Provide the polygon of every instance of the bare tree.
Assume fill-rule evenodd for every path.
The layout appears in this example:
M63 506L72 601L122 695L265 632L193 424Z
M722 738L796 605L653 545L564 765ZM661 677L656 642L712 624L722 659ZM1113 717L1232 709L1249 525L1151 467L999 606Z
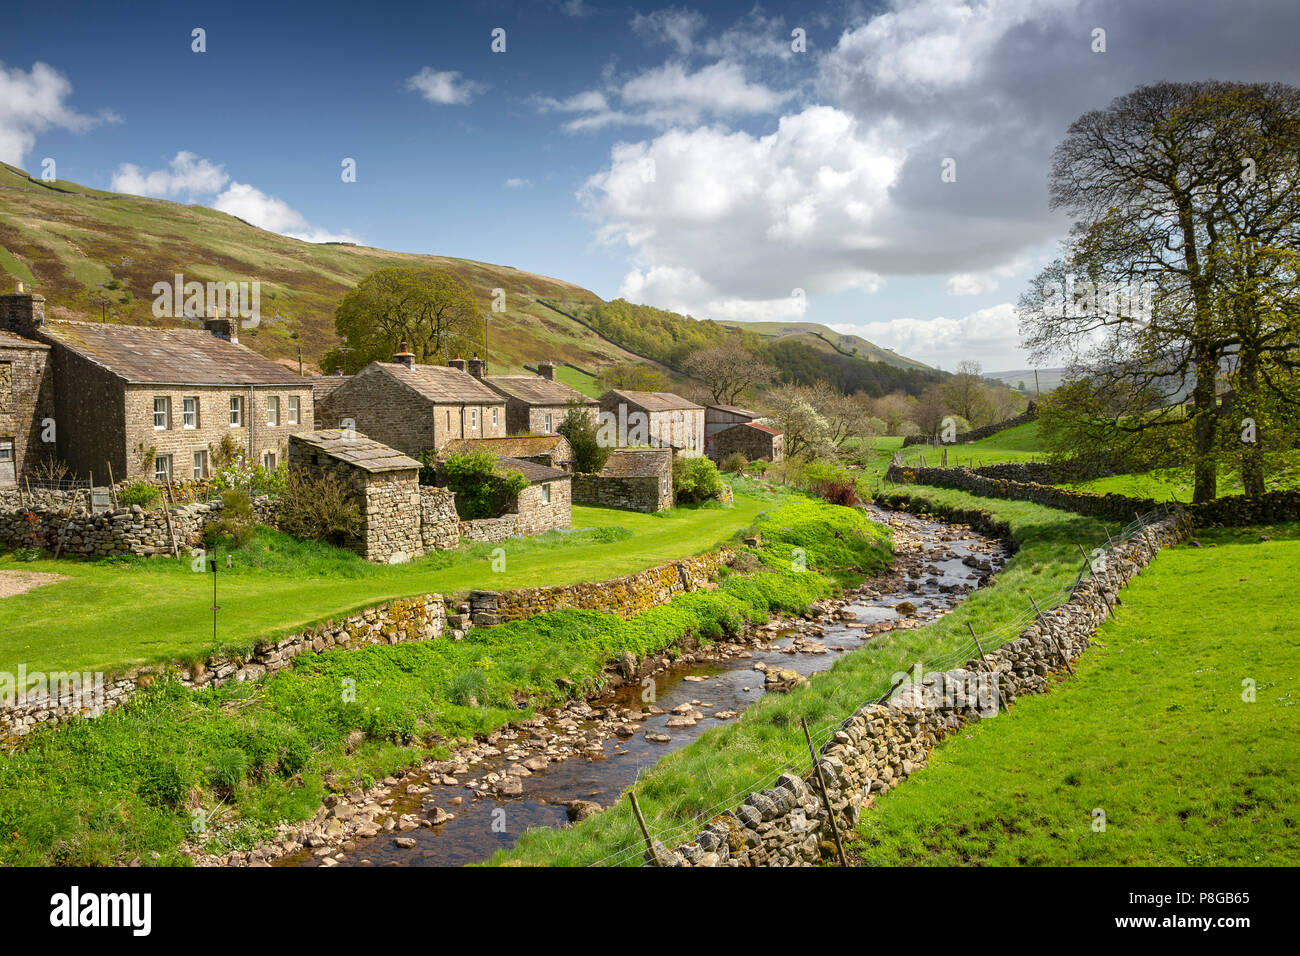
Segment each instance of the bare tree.
M695 352L683 363L686 370L706 383L715 403L732 405L747 388L772 382L775 372L750 351L735 345L720 345Z

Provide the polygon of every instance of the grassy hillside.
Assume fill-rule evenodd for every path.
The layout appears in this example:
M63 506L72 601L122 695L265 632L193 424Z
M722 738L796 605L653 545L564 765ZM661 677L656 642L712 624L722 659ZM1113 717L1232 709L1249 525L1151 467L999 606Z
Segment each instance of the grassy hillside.
M261 281L263 322L259 328L243 332L242 341L271 358L296 359L299 345L306 362L313 362L336 341L332 313L347 289L373 270L392 265L429 265L452 271L472 284L487 312L494 287L507 290L507 312L492 315L488 331L488 353L494 371L506 371L547 358L591 368L604 363L636 360L621 348L536 302L537 297L598 304L596 294L572 284L507 267L456 258L407 254L344 244L313 244L268 232L212 209L95 190L67 182L45 183L14 167L0 164L0 284L7 292L15 278L23 280L46 297L49 316L149 325L161 322L152 316L154 282L171 280L175 272L197 281Z
M823 351L834 352L859 358L867 361L880 362L899 368L922 370L928 370L930 366L899 354L893 350L879 346L858 336L840 333L818 323L800 322L736 322L722 323L741 330L753 332L767 340L786 339L806 344Z

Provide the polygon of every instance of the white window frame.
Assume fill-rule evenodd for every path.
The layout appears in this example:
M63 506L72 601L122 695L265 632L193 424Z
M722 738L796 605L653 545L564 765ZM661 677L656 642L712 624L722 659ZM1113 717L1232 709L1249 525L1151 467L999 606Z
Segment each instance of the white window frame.
M546 413L544 421L544 429L547 434L551 434L553 430L553 415L550 413Z
M300 424L300 396L289 396L288 401L287 425L296 425Z
M201 479L208 476L208 466L209 462L207 449L193 451L192 455L193 469L193 477L196 479Z
M232 395L230 398L230 408L229 419L230 427L243 427L244 401L242 396Z
M165 396L155 396L153 400L153 426L155 431L168 430L171 421L170 410L170 399ZM162 424L159 423L160 415L162 418Z
M172 472L172 456L169 454L155 456L153 465L154 481L166 482L170 479Z
M277 456L275 452L271 451L264 452L262 463L264 468L268 470L274 470L277 466Z
M661 493L667 493L669 489L669 478L667 474L663 474L661 477Z
M266 402L266 425L269 427L278 427L280 423L280 405L279 396L275 395L268 395Z
M545 505L550 503L551 495L551 491L549 482L541 484L541 503Z
M498 425L499 421L498 415L499 409L495 405L492 409L492 423L494 427Z
M470 428L476 430L478 427L478 408L472 408L470 411Z
M199 422L199 400L197 396L188 396L183 398L183 428L191 430L197 429Z

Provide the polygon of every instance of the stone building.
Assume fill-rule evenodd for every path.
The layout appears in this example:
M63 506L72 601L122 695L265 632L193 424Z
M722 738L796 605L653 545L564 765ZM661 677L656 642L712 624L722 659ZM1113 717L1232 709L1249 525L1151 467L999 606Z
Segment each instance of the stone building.
M671 508L674 504L672 473L674 454L670 448L645 448L637 449L617 448L612 450L602 471L597 474L574 474L573 479L573 500L578 504L614 508L651 513Z
M400 563L421 555L426 550L422 528L422 498L418 480L420 463L387 446L358 433L335 429L328 429L292 435L289 440L289 470L313 475L333 475L348 487L361 512L362 524L360 535L344 544L367 560L383 563Z
M555 432L568 413L571 403L578 402L594 421L599 411L599 403L555 378L555 364L547 362L539 363L539 374L518 376L484 376L483 381L506 399L506 422L508 434L550 434Z
M530 482L507 507L507 513L516 515L516 533L527 535L540 534L550 529L571 527L571 477L567 472L531 461L506 457L499 460L501 468L518 470Z
M355 375L320 397L320 424L335 428L353 428L414 458L440 448L452 439L506 436L506 399L465 370L464 360L453 360L452 366L415 365L414 356L404 350L394 356L394 362L372 362Z
M211 469L209 448L230 435L254 462L274 467L284 459L289 434L313 428L312 392L309 381L238 343L237 320L207 319L204 328L157 328L68 321L45 321L44 297L21 292L0 298L0 330L50 346L46 377L52 372L56 454L77 476L104 480L206 477Z
M468 454L478 451L486 451L499 458L510 458L524 460L569 472L573 471L573 450L567 439L557 434L544 435L512 435L502 438L454 439L444 445L441 451L443 455Z
M713 436L719 432L734 425L752 422L762 417L758 412L737 406L725 405L710 405L705 408L705 423L706 451Z
M22 481L41 458L54 454L54 443L42 442L43 423L54 418L53 377L48 369L49 347L45 344L0 331L0 488L12 486Z
M624 390L610 390L600 397L600 425L602 441L619 447L640 446L669 447L682 457L698 457L704 454L705 424L705 409L670 392L651 392Z
M748 422L734 425L718 432L711 438L709 456L719 462L731 454L738 453L750 461L763 460L778 462L784 458L784 435L780 430L753 422Z

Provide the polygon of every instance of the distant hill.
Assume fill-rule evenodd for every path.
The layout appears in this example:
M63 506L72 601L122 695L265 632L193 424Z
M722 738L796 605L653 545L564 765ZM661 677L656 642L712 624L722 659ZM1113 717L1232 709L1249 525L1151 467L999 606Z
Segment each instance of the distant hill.
M879 346L858 336L840 333L818 323L796 322L730 322L721 324L754 332L767 340L786 339L803 342L819 349L832 351L869 361L881 362L902 369L931 370L930 366L917 360L903 356L891 349Z
M1023 382L1025 394L1032 396L1035 394L1035 369L993 372L983 372L984 377L998 380L1014 389L1018 389ZM1044 395L1058 388L1067 369L1061 368L1037 369L1039 388Z

